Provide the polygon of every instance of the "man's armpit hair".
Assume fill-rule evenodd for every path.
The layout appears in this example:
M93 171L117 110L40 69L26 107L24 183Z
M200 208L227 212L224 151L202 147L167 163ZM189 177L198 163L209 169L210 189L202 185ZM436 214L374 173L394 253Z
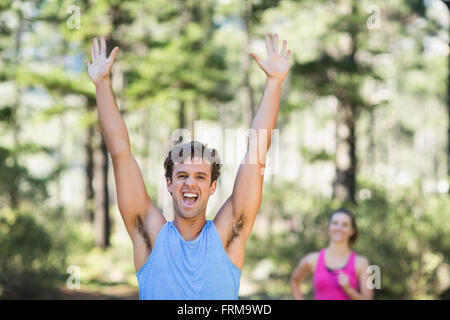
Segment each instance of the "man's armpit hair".
M144 224L140 216L138 215L136 219L136 225L139 233L143 238L148 250L150 251L152 250L152 246L149 235L144 226Z
M227 250L229 246L233 241L235 239L239 236L242 229L245 224L245 218L243 213L242 212L234 222L233 220L232 227L232 228L230 236L226 244L226 248Z

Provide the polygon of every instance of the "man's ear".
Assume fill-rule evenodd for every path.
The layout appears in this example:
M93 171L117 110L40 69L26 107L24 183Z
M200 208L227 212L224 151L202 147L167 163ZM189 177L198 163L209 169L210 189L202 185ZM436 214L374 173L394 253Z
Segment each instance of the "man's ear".
M216 180L211 184L210 189L210 196L214 194L216 190L217 186L217 180Z
M166 186L168 191L172 196L172 183L170 178L166 177Z

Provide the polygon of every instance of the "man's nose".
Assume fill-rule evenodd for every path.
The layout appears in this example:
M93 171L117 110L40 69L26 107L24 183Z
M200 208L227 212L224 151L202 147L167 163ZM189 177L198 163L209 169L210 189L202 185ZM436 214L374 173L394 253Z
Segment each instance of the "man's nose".
M194 184L194 180L193 177L189 177L185 180L185 184L188 185L192 185Z

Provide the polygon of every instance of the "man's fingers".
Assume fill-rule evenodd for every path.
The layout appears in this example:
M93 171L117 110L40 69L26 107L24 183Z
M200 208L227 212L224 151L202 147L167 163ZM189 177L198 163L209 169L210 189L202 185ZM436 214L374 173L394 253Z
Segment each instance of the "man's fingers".
M291 49L287 50L286 57L285 56L286 60L290 60L289 59L291 55L291 50L289 50Z
M285 56L286 52L287 41L285 40L283 40L282 46L280 54L281 56Z
M100 55L100 50L98 42L98 39L95 37L93 41L94 43L94 50L96 57Z
M266 34L266 47L268 54L269 55L273 54L273 49L270 43L270 35L268 34Z
M275 34L274 37L274 42L273 49L275 53L279 54L278 45L278 34Z
M91 60L93 63L96 59L95 50L93 45L91 45Z
M103 57L106 57L106 43L104 38L102 35L101 39L101 43L100 52Z
M109 62L114 62L115 57L119 49L119 47L115 47L112 51L108 59Z

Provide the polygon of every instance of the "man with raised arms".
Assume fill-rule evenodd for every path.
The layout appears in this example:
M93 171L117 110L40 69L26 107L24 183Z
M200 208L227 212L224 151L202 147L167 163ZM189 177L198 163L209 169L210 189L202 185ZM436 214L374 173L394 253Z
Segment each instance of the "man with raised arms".
M273 41L270 35L266 35L267 60L260 59L254 52L250 54L267 76L263 95L257 112L251 124L251 130L257 134L250 134L246 153L239 167L232 192L213 220L206 220L206 209L209 198L215 192L222 162L217 152L196 141L177 145L170 151L164 163L167 188L172 197L175 216L173 221L168 222L148 196L142 175L137 163L131 152L129 136L114 96L109 77L111 68L119 48L114 48L108 58L104 37L100 42L95 37L91 49L92 62L86 61L89 75L95 86L99 118L103 135L112 158L119 210L132 241L135 268L137 272L140 299L238 299L241 272L244 262L244 250L261 203L264 172L266 155L270 146L272 129L275 128L279 109L282 84L289 71L290 50L286 50L287 42L283 41L281 49L278 48L278 35L274 34Z

